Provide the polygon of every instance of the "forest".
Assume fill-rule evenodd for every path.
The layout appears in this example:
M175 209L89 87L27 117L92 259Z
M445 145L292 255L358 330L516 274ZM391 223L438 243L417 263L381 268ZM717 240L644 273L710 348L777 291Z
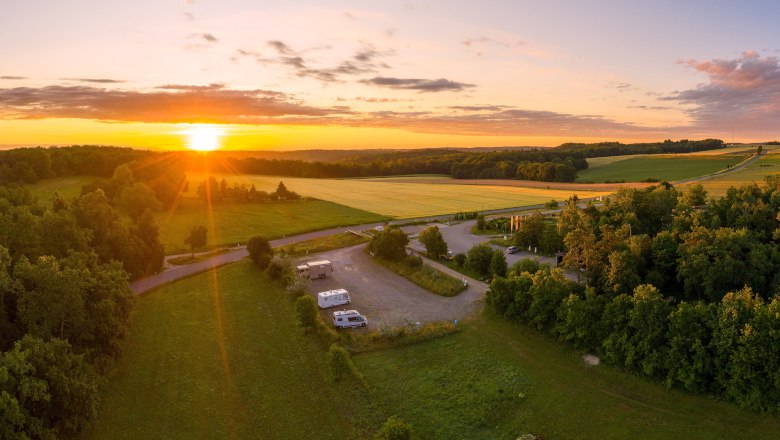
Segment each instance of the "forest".
M559 269L512 270L507 277L493 279L486 301L495 313L552 334L577 349L596 354L606 363L675 387L735 402L749 409L780 413L780 249L780 176L770 176L764 182L731 189L721 198L709 199L701 185L692 185L684 193L665 183L644 189L622 189L601 206L581 206L572 198L558 218L556 227L566 250L564 265L581 276L582 284L567 280Z

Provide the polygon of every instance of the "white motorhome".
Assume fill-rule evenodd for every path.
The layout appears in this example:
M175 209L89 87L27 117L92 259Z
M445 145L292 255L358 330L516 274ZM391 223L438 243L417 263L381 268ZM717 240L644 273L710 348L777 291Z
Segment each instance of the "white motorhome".
M322 260L318 261L312 261L296 267L296 272L299 277L314 279L323 279L333 272L332 263L328 260Z
M347 290L343 289L336 289L334 290L319 292L317 295L318 304L320 308L324 309L352 303L351 302L351 298Z
M367 326L368 322L367 318L355 310L347 310L343 311L337 311L333 312L333 325L337 328L364 327Z

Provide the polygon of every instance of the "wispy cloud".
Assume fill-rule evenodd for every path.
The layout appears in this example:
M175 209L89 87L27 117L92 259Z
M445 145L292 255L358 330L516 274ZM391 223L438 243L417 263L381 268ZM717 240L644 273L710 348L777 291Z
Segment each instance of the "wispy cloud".
M0 79L5 80L24 80L29 78L22 76L21 76L0 76Z
M294 76L312 78L325 82L343 81L343 77L374 73L391 66L379 60L394 53L390 50L379 50L371 46L366 46L355 52L353 56L331 67L318 67L313 59L306 56L307 51L295 49L280 40L271 40L266 43L275 52L275 56L266 56L260 52L241 49L237 49L237 55L231 59L236 62L239 57L249 57L262 64L273 64L282 65L292 69ZM323 47L318 49L327 49L330 47Z
M112 79L106 78L61 78L61 80L66 81L71 81L88 83L103 84L109 84L122 83L126 81L121 80Z
M365 84L395 89L408 90L413 90L421 92L437 92L450 91L459 92L469 88L475 87L475 85L453 81L444 78L438 79L397 78L389 77L376 77L371 79L364 80L360 81Z
M777 57L762 57L755 51L746 51L738 58L730 60L720 60L700 61L694 60L680 61L686 66L706 75L708 81L692 89L680 91L659 99L666 101L673 101L690 106L686 111L698 127L724 130L745 131L777 132L780 119L780 62Z
M167 85L153 91L111 90L88 86L66 86L56 85L37 88L25 87L0 89L0 119L76 118L109 121L124 121L170 123L190 122L239 123L264 123L269 119L283 119L287 117L321 117L334 114L342 115L350 112L345 108L316 108L296 101L282 93L263 90L230 90L219 84L214 84L206 86Z

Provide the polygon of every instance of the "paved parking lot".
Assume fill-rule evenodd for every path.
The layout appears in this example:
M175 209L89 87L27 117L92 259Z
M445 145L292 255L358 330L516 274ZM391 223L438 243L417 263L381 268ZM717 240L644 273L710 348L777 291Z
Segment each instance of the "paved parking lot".
M333 274L324 280L312 280L312 294L316 296L317 292L341 288L348 290L353 303L323 312L329 323L331 310L356 309L369 319L369 329L377 329L383 323L393 326L400 326L410 323L424 323L436 321L461 319L477 311L486 290L484 284L471 283L468 289L454 297L448 298L436 295L391 272L375 262L364 250L365 244L312 255L299 261L310 261L318 259L327 259L333 263Z

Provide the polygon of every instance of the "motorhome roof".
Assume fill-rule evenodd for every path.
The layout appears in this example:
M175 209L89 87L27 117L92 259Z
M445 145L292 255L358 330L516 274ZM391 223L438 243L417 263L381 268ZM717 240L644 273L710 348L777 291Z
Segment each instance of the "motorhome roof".
M333 315L336 316L346 315L359 314L359 312L355 310L345 310L343 311L337 311L333 312Z
M343 289L335 289L329 291L319 292L318 295L324 297L348 293L347 290Z
M311 266L328 265L332 263L328 260L318 260L320 261L316 261L308 262L307 265Z

